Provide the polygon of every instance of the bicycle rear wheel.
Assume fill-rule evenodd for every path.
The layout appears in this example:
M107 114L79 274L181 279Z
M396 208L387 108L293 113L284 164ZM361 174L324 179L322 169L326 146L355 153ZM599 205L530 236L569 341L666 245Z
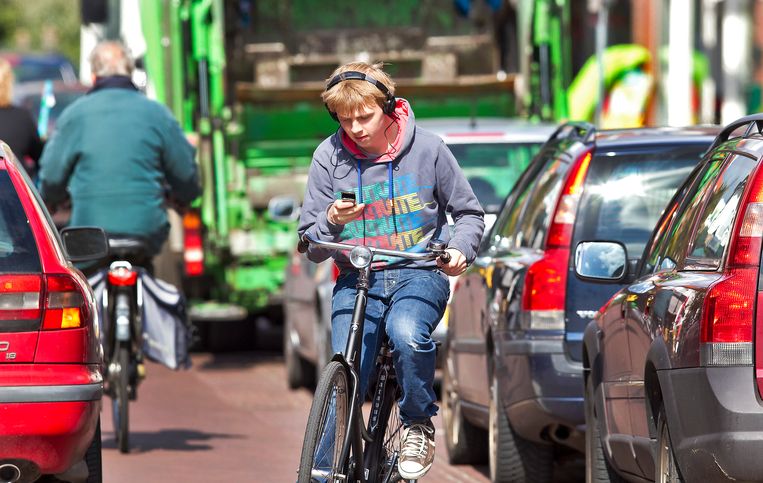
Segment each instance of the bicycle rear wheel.
M121 453L129 453L129 413L128 409L129 401L128 387L129 365L130 360L128 342L119 342L115 355L116 364L110 365L117 370L111 377L111 382L114 386L112 405L113 424L116 435L117 444Z
M348 461L341 461L342 444L347 433L349 424L350 396L347 371L341 363L335 361L328 364L322 374L316 390L309 415L301 454L298 483L333 483L335 474L346 474Z

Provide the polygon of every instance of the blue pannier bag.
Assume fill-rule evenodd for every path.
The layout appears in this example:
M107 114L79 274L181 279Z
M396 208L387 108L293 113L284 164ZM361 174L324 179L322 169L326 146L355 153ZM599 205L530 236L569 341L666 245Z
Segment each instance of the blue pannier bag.
M142 287L142 302L143 342L142 347L144 355L151 360L160 363L173 370L190 368L191 364L189 353L192 337L191 325L188 318L185 296L172 284L155 278L144 269L135 267L139 274L139 281ZM88 279L93 289L98 306L98 315L97 319L102 345L108 336L102 322L105 318L103 311L103 297L106 284L107 270L103 269Z

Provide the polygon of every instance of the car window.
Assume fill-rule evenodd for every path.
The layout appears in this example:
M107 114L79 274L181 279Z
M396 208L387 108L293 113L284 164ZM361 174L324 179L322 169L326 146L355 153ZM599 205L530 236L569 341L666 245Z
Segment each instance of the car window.
M584 240L599 240L618 241L625 245L629 258L637 258L641 256L653 230L665 207L699 161L707 144L687 146L662 145L636 149L600 150L594 155L587 174L575 224L573 246Z
M449 148L454 155L482 206L486 213L497 213L503 201L540 147L541 143L476 143L472 144L450 144Z
M9 176L6 171L0 171L0 273L36 273L42 271L35 241L26 215Z
M692 241L686 263L688 268L706 269L719 267L726 247L728 245L735 218L744 189L750 176L757 164L755 160L743 155L733 155L723 170L722 174L712 185L712 189L707 192L706 198L703 202L704 208L699 216L695 235Z
M483 247L486 249L491 246L510 247L507 244L508 240L501 240L505 237L509 237L516 220L512 218L512 214L516 211L517 207L521 207L522 201L527 198L522 194L528 191L545 163L542 159L536 158L524 171L505 199L500 209L496 220L491 229L489 236L483 239Z
M541 249L543 245L553 212L556 206L563 184L565 176L569 169L570 163L566 157L558 156L548 160L547 164L538 177L529 194L522 193L526 196L526 207L518 214L519 218L516 235L516 246Z
M661 225L659 238L656 238L645 261L643 273L671 270L682 263L688 249L690 235L701 206L701 201L708 190L713 186L713 182L720 170L726 155L725 153L716 154L698 171L691 184L687 189L686 194L676 207L669 207L673 212L670 224L666 227L665 218Z

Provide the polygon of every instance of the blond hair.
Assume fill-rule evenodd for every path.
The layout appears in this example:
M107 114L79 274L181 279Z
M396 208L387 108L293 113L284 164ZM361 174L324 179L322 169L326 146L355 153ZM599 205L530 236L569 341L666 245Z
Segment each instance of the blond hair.
M13 86L15 78L10 63L4 59L0 59L0 107L7 107L12 104Z
M340 82L322 93L321 98L331 113L353 113L362 107L370 107L375 104L383 108L387 96L374 84L365 80L352 79ZM385 86L389 92L390 96L394 95L395 85L390 76L382 70L383 62L371 64L363 62L350 62L336 69L326 81L326 88L337 75L345 72L354 71L362 73L372 78Z

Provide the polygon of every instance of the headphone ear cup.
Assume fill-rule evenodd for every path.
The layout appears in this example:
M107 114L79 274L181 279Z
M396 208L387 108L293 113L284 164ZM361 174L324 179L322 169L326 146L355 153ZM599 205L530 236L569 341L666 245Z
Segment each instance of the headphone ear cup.
M325 103L324 106L333 120L337 122L339 122L338 116L335 112L331 111L327 105Z
M390 115L394 114L396 107L396 99L394 95L390 95L385 102L385 105L383 110L385 114Z

